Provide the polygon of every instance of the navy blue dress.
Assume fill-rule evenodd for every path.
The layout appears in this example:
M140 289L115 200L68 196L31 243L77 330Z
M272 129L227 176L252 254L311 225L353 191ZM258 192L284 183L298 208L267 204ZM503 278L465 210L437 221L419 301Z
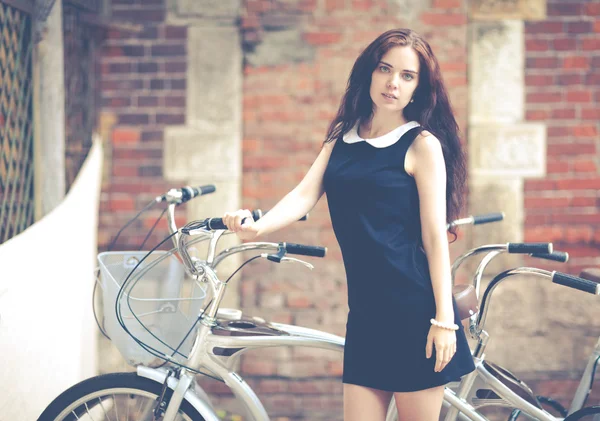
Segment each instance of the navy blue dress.
M440 372L434 372L436 350L430 359L426 358L425 351L431 318L435 316L435 303L427 259L422 247L418 192L415 181L403 168L407 150L422 129L416 127L407 131L394 143L385 147L376 147L366 142L347 143L340 139L336 142L324 175L324 182L333 228L341 249L347 277L349 309L344 357L343 382L388 391L402 392L422 390L455 381L475 368L463 329L457 330L457 352L447 366ZM455 322L460 325L455 305Z

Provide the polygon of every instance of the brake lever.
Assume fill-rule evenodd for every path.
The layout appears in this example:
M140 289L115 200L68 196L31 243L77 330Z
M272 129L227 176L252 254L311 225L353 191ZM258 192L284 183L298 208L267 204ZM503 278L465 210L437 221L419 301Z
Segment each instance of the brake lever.
M276 259L272 258L275 256L265 253L264 253L260 255L260 256L269 260L272 261L279 263L286 262L295 263L299 263L303 265L309 269L311 270L315 269L313 265L305 261L296 258L288 257L279 257Z
M307 262L296 258L289 257L285 257L280 261L284 262L288 261L286 262L298 263L302 264L309 269L312 270L314 269L314 266L311 264Z
M212 235L212 231L207 230L203 228L184 228L180 231L184 234L188 236L203 235L207 236L211 236Z

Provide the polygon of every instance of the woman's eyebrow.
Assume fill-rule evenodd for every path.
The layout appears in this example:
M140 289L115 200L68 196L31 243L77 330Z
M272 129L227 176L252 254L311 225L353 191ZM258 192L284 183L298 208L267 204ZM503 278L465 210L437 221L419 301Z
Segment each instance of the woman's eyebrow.
M393 69L395 67L390 64L386 62L382 61L380 61L380 63L385 65ZM405 69L404 68L404 72L413 73L413 74L417 74L419 73L413 70Z

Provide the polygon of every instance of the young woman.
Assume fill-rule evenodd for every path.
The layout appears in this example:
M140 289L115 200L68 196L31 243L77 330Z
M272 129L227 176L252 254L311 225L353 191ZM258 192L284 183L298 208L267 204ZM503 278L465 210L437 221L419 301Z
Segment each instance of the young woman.
M342 252L347 276L349 309L344 358L344 421L384 421L390 398L395 397L400 421L438 421L443 397L444 385L473 370L474 366L451 293L451 278L446 223L459 213L465 179L465 161L458 134L458 129L441 76L438 63L428 43L412 30L398 29L383 33L365 49L354 64L337 116L331 124L321 151L303 180L260 220L254 222L248 210L226 213L223 221L242 239L252 239L275 231L295 221L312 209L323 193L327 195L332 224Z

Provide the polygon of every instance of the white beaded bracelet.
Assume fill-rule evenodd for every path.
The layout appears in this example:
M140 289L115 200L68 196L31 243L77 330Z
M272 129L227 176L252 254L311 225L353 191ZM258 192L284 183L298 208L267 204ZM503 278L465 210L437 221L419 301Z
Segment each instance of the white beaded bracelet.
M458 325L456 324L448 324L440 322L433 318L430 321L430 323L434 326L444 329L455 331L459 329Z

